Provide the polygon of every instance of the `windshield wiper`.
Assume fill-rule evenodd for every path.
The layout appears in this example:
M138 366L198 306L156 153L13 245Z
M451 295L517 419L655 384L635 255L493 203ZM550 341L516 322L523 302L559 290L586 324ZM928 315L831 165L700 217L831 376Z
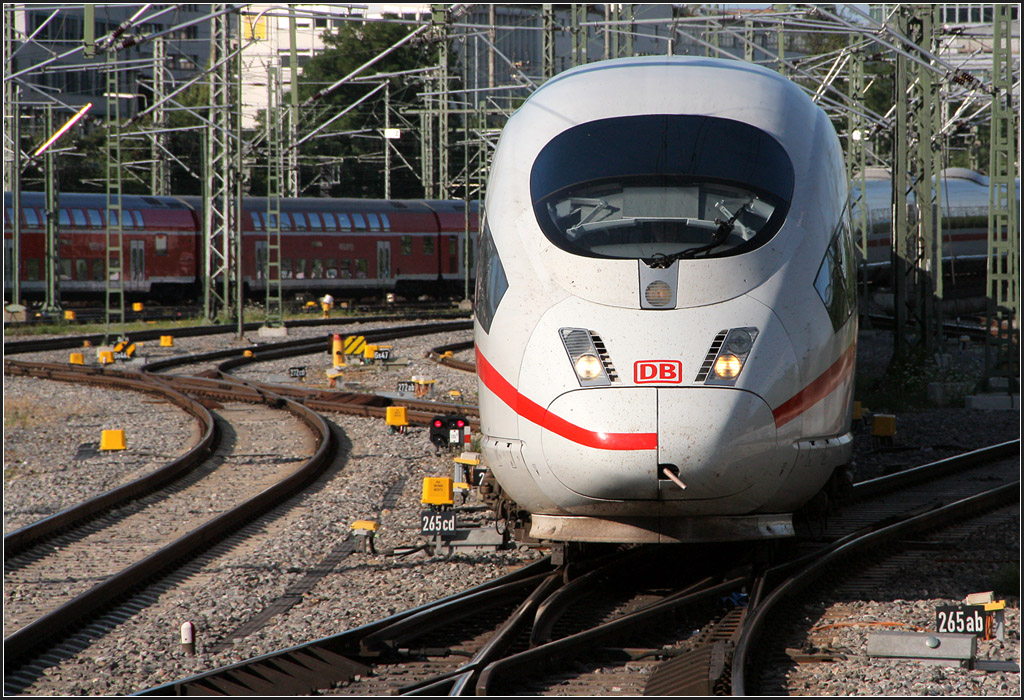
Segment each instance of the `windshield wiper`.
M738 218L753 200L753 197L739 208L726 222L716 217L714 221L716 228L711 241L707 245L695 248L688 248L669 255L657 255L650 261L644 260L650 268L659 269L667 269L675 260L690 259L701 253L706 253L724 244L733 229Z

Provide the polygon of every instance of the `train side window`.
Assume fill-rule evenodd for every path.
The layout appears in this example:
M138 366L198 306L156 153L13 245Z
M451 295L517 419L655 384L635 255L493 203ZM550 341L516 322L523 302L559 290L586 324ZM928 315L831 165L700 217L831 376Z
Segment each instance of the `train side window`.
M378 216L374 213L367 213L366 216L369 222L369 229L373 231L380 231L380 222Z
M282 231L287 230L291 230L292 227L290 214L281 212L280 217L280 228Z
M100 211L96 209L90 209L86 211L89 221L89 225L94 228L102 228L103 225L102 218Z
M401 236L401 246L400 251L402 255L411 255L413 252L413 243L412 236Z
M164 234L155 235L154 241L155 253L158 256L166 256L168 253L168 237Z
M356 230L360 230L364 231L367 230L367 225L363 215L355 212L352 216L353 223Z
M23 208L24 213L26 222L29 227L39 227L40 223L39 216L34 208Z
M58 224L62 227L71 226L71 221L68 209L60 209L59 212Z
M339 262L339 277L343 279L348 279L352 278L351 261L348 259L341 259Z
M301 259L296 259L295 264L294 273L295 279L306 279L306 259L299 258Z
M103 259L97 258L92 260L92 281L96 281L100 282L104 281L104 268Z
M383 213L380 216L383 230L390 231L391 227L388 215Z
M28 258L26 261L26 279L29 281L36 281L40 280L40 273L41 267L39 258Z
M112 227L118 227L118 218L119 218L117 210L107 210L107 217L108 225Z
M72 278L72 262L70 259L62 258L59 262L59 278L63 281L70 281Z
M122 210L122 228L125 229L134 228L134 220L129 210Z
M145 227L143 216L141 211L135 210L131 210L131 215L134 219L136 227L141 229Z
M316 230L320 230L322 227L321 220L319 214L315 212L309 212L308 215L310 228Z
M71 209L71 213L75 227L86 227L86 215L84 210L78 209Z
M297 230L304 230L307 228L304 214L299 212L294 212L292 216L294 224L294 228Z
M75 259L75 279L79 281L87 281L89 277L88 260L83 258Z
M433 237L424 237L423 240L423 251L424 255L433 255L435 251L435 247L434 244L435 242Z
M324 226L325 229L336 230L338 226L334 214L329 212L325 212L322 214Z
M281 260L281 269L280 274L282 279L292 279L292 259L286 258Z
M329 257L326 261L326 278L331 279L335 279L338 277L337 260Z
M271 213L267 215L267 223L266 225L268 230L272 230L278 228L277 222L277 218L276 214Z
M263 227L260 213L253 210L250 214L253 221L254 230L261 231Z
M321 259L313 259L312 264L311 279L322 279L324 276L324 261Z
M355 259L355 277L359 279L365 279L367 276L368 265L366 259Z
M339 229L343 230L348 231L352 230L352 225L349 218L347 214L341 213L337 214L339 225Z

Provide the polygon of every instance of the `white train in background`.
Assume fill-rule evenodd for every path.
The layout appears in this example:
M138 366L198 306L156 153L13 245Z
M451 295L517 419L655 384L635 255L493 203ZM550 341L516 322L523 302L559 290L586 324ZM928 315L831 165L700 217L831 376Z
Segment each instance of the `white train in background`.
M493 160L478 262L475 333L484 460L496 482L495 506L536 538L554 541L637 542L719 541L783 537L793 534L793 513L813 499L850 461L852 400L857 331L856 272L842 150L829 118L794 84L776 73L743 62L688 57L643 57L591 63L556 76L534 93L507 123Z

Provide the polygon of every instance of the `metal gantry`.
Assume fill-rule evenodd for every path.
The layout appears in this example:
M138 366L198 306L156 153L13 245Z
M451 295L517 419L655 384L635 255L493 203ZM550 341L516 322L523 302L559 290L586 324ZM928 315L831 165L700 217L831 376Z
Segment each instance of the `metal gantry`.
M992 86L994 91L991 107L989 178L990 194L988 225L988 253L986 286L989 299L988 325L989 329L986 374L989 378L1002 377L1008 391L1019 391L1019 351L1019 330L1016 324L1020 306L1019 227L1018 193L1016 179L1019 175L1017 133L1019 115L1014 105L1013 92L1015 85L1019 90L1019 77L1015 78L1011 50L1011 5L996 5L994 18Z
M286 163L280 171L268 172L268 216L273 197L299 194L300 146L324 125L313 103L409 40L428 35L435 48L436 65L407 79L426 82L424 110L392 106L393 95L383 81L387 117L403 120L404 132L417 131L421 148L418 170L426 198L481 197L486 168L500 127L518 101L566 66L641 52L696 54L744 59L772 67L799 83L839 126L848 151L852 190L864 193L864 175L870 165L890 166L894 172L894 251L899 267L896 312L917 325L916 338L929 345L938 325L942 293L941 254L941 192L933 186L951 140L991 124L993 200L989 288L996 306L1016 312L1019 305L1019 236L1016 203L1016 108L1020 59L1010 42L1010 6L995 5L994 77L969 71L939 51L937 38L944 29L926 7L877 6L896 11L894 16L870 15L856 5L778 5L756 13L701 6L545 4L524 8L492 5L467 20L468 6L435 4L408 36L299 106L296 21L324 17L352 20L353 9L287 4L258 11L287 20L288 50L275 50L272 62L288 56L292 88L290 110L279 104L280 116L267 113L281 131L241 134L238 57L243 48L234 20L241 6L214 4L202 21L212 28L210 67L186 84L168 85L165 78L168 27L150 34L134 33L174 6L139 5L121 25L96 39L86 34L83 53L108 53L107 72L119 73L118 52L152 41L151 104L128 119L109 118L107 181L111 211L120 213L121 176L131 171L122 140L139 133L151 139L149 188L154 194L167 193L168 160L184 165L168 148L165 106L179 110L181 91L203 79L210 85L209 104L190 108L204 128L204 172L192 172L204 188L203 310L208 317L233 316L241 322L244 289L240 269L240 199L246 180L241 153L252 159L260 148L267 152L267 164ZM11 28L16 9L5 5L5 181L10 191L17 187L10 173L16 164L17 84L31 71L55 70L56 54L28 70L15 65L12 46L18 40ZM893 107L885 114L876 114L864 104L869 85L864 65L869 58L896 67ZM484 45L486 83L474 82L449 70L450 53ZM124 285L130 283L118 261L108 260L108 297L123 309ZM814 54L800 53L811 39L828 34L847 35L843 47ZM506 48L513 33L536 40L535 56L527 60ZM382 177L388 195L392 155L400 157L405 168L418 169L385 140ZM269 288L273 280L271 240L267 241L268 314L282 302ZM117 92L138 93L134 84L118 86ZM138 83L140 67L123 79ZM867 226L860 222L862 253ZM886 139L892 139L893 154L885 153ZM912 190L914 212L906 209ZM523 18L515 27L506 19Z

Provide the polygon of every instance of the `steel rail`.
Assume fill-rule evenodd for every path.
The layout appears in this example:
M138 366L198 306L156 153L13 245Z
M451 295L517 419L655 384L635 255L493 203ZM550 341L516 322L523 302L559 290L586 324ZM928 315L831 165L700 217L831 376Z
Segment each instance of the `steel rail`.
M326 421L313 411L293 401L281 398L281 406L309 426L317 437L317 448L313 456L288 476L232 509L214 518L154 553L116 574L62 606L28 624L4 639L5 674L10 676L13 670L27 662L30 656L54 638L79 625L86 619L177 563L199 553L303 488L317 477L330 462L335 448L333 435Z
M349 681L355 673L365 673L367 667L350 659L358 657L362 640L411 616L426 612L438 606L449 606L457 610L461 603L488 590L504 588L519 581L546 576L552 567L549 557L545 558L469 589L410 609L371 623L327 637L138 692L138 696L162 696L212 694L308 694L331 683ZM336 662L330 667L307 664L306 659L333 656Z
M815 557L813 562L770 591L749 615L737 643L732 666L732 695L746 696L746 666L769 615L782 601L798 593L829 571L834 571L839 563L871 551L878 551L881 544L891 542L914 532L943 525L995 507L1019 500L1021 484L1019 480L934 509L911 516L892 525L864 534L855 535L840 541L827 548L825 553Z
M13 531L3 537L5 561L23 552L38 541L94 517L111 508L145 495L191 471L215 450L220 438L216 423L210 411L200 403L171 388L144 376L133 377L102 374L92 378L102 377L105 384L121 388L141 391L161 397L178 406L196 419L202 428L202 436L197 444L184 454L166 465L148 474L74 506ZM5 360L4 367L5 374L57 379L51 367L35 366L15 361Z
M17 341L4 341L4 355L68 348L82 347L84 340L94 344L103 343L105 333L97 333L54 338ZM438 318L437 314L416 313L408 315L396 316L375 315L287 321L286 328L298 328L324 326L345 326L351 324L396 320L424 320L430 318ZM183 328L137 330L130 333L132 340L156 340L165 335L182 338L235 333L237 328L224 325L208 325ZM243 324L243 329L247 331L255 331L262 327L262 321ZM464 320L468 329L473 322ZM464 312L459 312L458 316L465 318Z

